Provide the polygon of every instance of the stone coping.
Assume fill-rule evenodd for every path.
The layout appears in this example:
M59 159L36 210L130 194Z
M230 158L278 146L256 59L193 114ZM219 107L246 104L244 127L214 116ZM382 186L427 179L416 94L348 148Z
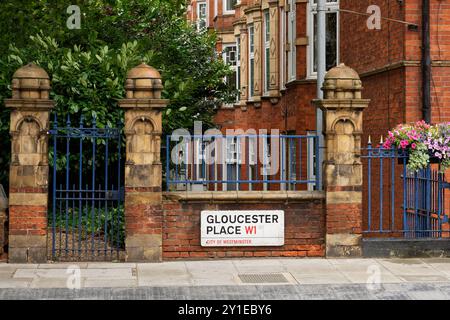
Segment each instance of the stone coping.
M172 200L194 202L234 202L238 203L247 202L298 202L320 200L325 200L325 192L321 191L210 191L198 192L185 191L181 192L164 192L163 196L165 200Z

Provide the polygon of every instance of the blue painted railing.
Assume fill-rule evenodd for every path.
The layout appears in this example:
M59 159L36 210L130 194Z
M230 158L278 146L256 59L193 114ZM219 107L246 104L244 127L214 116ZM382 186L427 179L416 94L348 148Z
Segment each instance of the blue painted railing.
M364 175L364 196L363 200L364 220L364 233L373 236L415 238L432 238L449 237L449 232L442 226L449 221L445 209L445 175L439 171L438 165L431 164L425 169L415 172L407 169L408 154L397 149L373 148L370 142L367 148L362 149L361 157L363 161Z
M315 189L321 179L319 168L321 162L319 150L319 140L317 135L234 135L230 136L210 135L174 136L168 135L166 139L166 162L165 166L166 186L167 190L214 191L247 190L288 190Z
M62 126L58 126L58 120L55 115L52 128L48 133L52 139L51 150L52 161L50 198L51 196L49 223L51 230L51 260L118 260L123 247L124 232L123 227L123 183L121 151L122 137L121 123L115 128L108 127L99 128L94 117L91 127L85 127L83 116L74 127L69 116Z

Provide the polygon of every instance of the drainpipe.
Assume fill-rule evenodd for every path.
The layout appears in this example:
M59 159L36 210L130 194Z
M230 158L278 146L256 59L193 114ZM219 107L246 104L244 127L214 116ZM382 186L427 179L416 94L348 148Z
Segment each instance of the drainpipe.
M423 118L427 123L431 123L431 89L430 85L431 81L431 67L430 44L430 5L429 0L422 0L422 112Z
M322 87L325 76L326 70L326 27L325 0L317 0L317 71L317 99L322 100L323 98L323 94ZM316 126L317 134L319 137L319 149L320 163L318 163L320 177L323 176L322 171L323 151L322 147L324 146L323 125L323 114L321 108L316 108ZM322 189L322 179L320 178L318 180L319 185L317 187L318 191Z

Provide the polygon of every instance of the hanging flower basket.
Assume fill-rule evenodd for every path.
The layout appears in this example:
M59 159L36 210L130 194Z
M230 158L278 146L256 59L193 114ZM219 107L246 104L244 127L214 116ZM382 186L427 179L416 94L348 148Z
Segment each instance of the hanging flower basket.
M422 120L412 125L406 124L400 124L391 131L388 132L388 136L382 147L386 149L396 149L407 154L406 160L408 169L415 171L421 170L427 168L430 163L435 163L440 164L441 171L444 171L450 167L450 122L433 125L429 125ZM399 158L399 163L403 163L405 158Z

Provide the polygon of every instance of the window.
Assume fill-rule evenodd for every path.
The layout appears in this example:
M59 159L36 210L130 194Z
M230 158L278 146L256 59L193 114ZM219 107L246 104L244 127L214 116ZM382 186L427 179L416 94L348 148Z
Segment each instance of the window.
M288 0L289 5L288 22L288 42L289 46L288 59L288 81L296 80L296 44L295 46L296 40L296 0Z
M286 55L285 47L286 39L286 14L283 8L281 8L280 11L280 16L281 18L280 23L281 27L280 34L281 37L280 42L281 43L280 48L280 88L281 90L285 89L285 83L286 65L285 67Z
M240 82L239 76L240 68L240 61L238 49L239 45L237 44L225 44L222 53L223 61L230 66L233 71L233 74L226 77L225 80L228 85L232 88L239 90Z
M265 11L264 14L264 57L265 65L264 82L265 94L268 94L270 87L270 18L269 11Z
M326 5L326 70L328 70L335 66L339 63L339 12L338 14L339 6L339 0L327 0ZM317 49L317 0L310 0L309 29L310 39L313 39L313 45L309 46L308 72L310 76L316 76L317 72L317 57L316 53Z
M240 96L241 78L241 61L240 63L241 55L241 45L240 36L236 37L236 39L237 57L236 66L236 88L238 92L237 100L239 101L240 100Z
M249 98L252 98L254 95L255 65L254 62L254 53L255 49L254 40L254 27L252 24L249 28L249 33L248 31L249 37Z
M234 13L234 6L239 2L236 0L224 0L225 7L224 9L224 13Z
M199 31L204 29L208 26L207 7L207 3L205 2L198 2L197 5L197 28Z

